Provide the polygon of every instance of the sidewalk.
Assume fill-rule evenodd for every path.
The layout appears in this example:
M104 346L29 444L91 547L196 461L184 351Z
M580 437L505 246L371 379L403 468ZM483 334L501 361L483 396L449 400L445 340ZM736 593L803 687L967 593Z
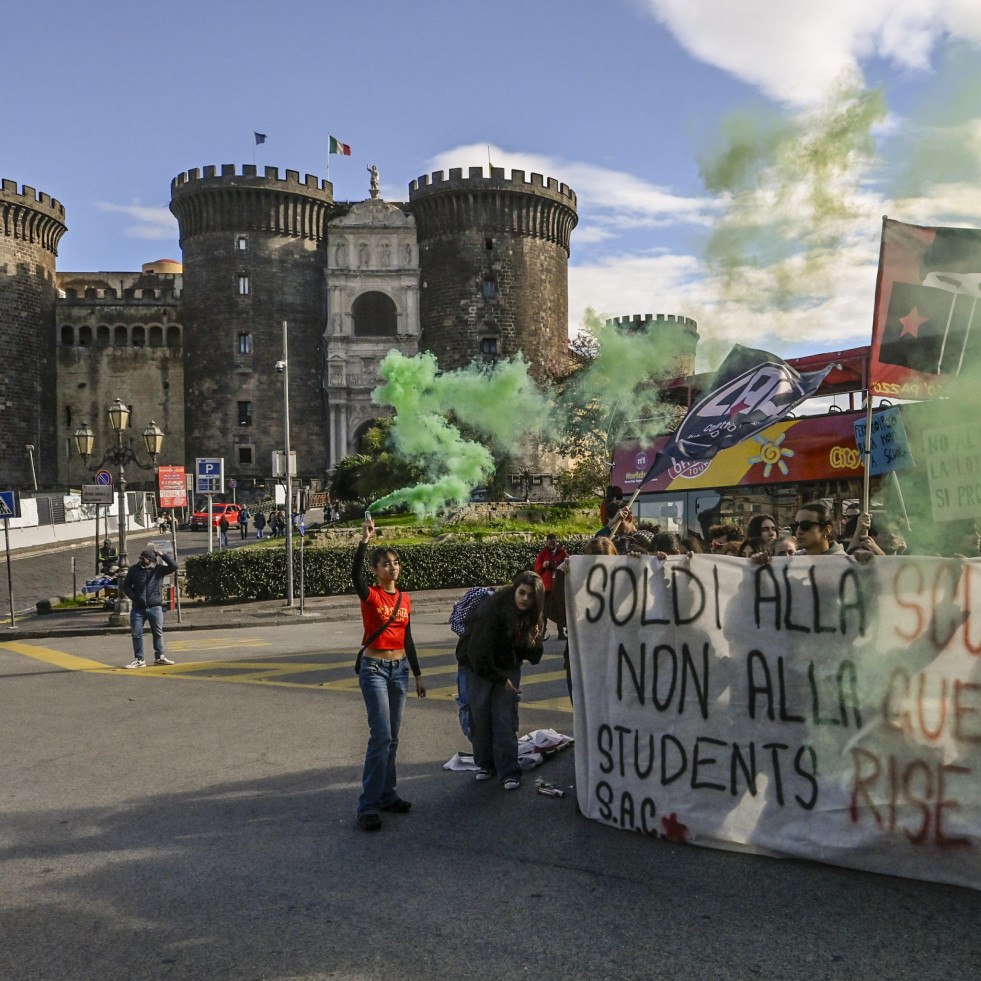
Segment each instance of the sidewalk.
M358 620L360 611L359 602L354 594L306 597L301 615L298 596L292 608L287 607L283 598L265 601L220 604L184 603L179 623L177 610L166 610L165 629L168 634L179 631L245 628L259 626L286 626L301 623ZM76 636L110 634L130 634L129 624L113 627L108 626L109 612L99 605L88 607L58 610L42 615L32 615L17 619L13 627L0 625L0 642L56 636ZM412 612L420 614L450 613L453 605L462 595L463 589L412 591Z

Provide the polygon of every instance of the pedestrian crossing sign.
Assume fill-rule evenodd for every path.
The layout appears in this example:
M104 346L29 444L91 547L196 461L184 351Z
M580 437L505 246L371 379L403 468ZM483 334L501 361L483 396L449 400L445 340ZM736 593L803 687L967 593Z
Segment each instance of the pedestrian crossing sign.
M0 491L0 518L7 519L21 516L20 508L19 495L16 491Z

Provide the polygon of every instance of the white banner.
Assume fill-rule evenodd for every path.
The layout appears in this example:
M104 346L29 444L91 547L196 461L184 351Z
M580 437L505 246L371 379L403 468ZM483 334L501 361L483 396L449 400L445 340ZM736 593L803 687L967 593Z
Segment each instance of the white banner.
M864 566L845 556L779 558L762 568L744 559L702 555L669 559L574 556L566 582L574 703L578 803L585 816L616 827L691 844L804 858L867 870L981 888L981 563L918 557L878 557Z

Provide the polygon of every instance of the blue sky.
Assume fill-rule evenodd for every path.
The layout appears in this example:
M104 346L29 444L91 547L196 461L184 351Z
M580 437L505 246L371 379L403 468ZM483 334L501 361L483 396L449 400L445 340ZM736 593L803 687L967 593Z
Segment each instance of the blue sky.
M204 0L149 6L105 0L94 6L39 0L29 5L0 0L4 22L24 25L0 62L5 99L0 136L0 176L47 192L65 204L69 229L60 246L59 270L130 270L157 258L180 258L175 225L167 208L171 178L190 167L253 162L253 130L269 137L255 152L257 164L325 176L328 133L353 146L353 156L330 158L336 200L367 197L367 164L378 165L384 198L404 201L409 181L431 170L487 164L488 150L495 165L541 172L570 185L579 196L580 225L573 234L570 270L570 331L583 322L587 306L603 317L658 312L693 316L702 332L699 368L714 367L735 340L789 356L868 343L881 215L926 224L981 225L981 76L975 67L981 36L976 0L742 0L498 0L492 4L458 0L286 0L277 4Z

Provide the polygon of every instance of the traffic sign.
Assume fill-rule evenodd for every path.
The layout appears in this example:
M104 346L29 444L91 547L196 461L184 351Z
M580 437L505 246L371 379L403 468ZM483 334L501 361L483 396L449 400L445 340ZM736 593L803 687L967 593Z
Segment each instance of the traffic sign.
M112 486L113 482L112 474L108 471L103 469L98 471L95 476L96 484Z
M238 484L237 480L233 478L229 480L229 486L233 489L237 488Z
M14 491L0 491L0 518L6 519L13 518L21 517L19 496L18 492Z
M224 458L197 458L195 470L196 478L196 494L218 494L224 492Z
M82 504L111 505L113 502L113 490L111 486L100 484L86 484L82 486Z

